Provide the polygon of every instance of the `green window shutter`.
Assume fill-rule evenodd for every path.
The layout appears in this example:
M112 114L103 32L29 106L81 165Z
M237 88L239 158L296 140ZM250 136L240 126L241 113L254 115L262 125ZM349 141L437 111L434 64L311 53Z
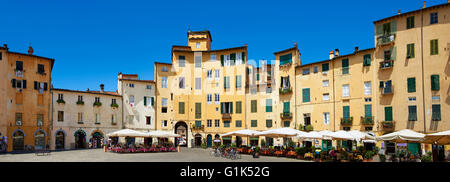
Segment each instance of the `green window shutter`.
M221 55L220 58L221 60L221 64L223 68L224 65L224 55Z
M154 97L151 97L151 105L154 106Z
M221 114L224 114L224 103L222 101L220 104L221 112Z
M201 103L195 103L195 118L201 118Z
M438 53L438 39L434 39L436 40L431 40L430 43L430 50L431 48L430 53L432 55L437 55Z
M408 93L416 92L416 83L415 78L408 78L407 81L408 89Z
M245 56L245 52L242 52L242 60L244 64L246 61Z
M233 112L233 104L234 103L230 102L230 114L234 113Z
M343 106L343 118L350 118L350 106Z
M285 54L287 55L280 56L280 65L287 64L287 63L291 63L292 61L292 55L291 53L289 54Z
M328 71L329 69L329 63L326 63L322 64L322 72Z
M417 106L408 106L408 121L417 121Z
M309 88L306 88L302 89L303 102L310 102L310 90Z
M284 102L283 105L284 106L283 109L283 113L290 113L290 102Z
M396 47L395 45L392 49L391 56L391 60L396 60Z
M272 112L272 99L266 99L266 112Z
M394 34L395 34L397 29L397 21L393 21L389 24L391 24L391 29L390 27L391 32L389 33Z
M408 44L407 47L407 58L414 58L415 56L414 48L414 44Z
M144 96L144 106L147 106L147 97Z
M183 102L179 102L179 114L185 114L185 103Z
M255 100L251 100L251 112L253 113L257 112L257 101Z
M436 104L432 105L432 120L435 121L440 121L441 119L441 111L440 104Z
M237 101L236 104L236 112L237 114L240 113L238 114L242 113L242 102L241 101Z
M370 66L371 62L371 55L370 54L366 54L365 56L364 54L363 66Z
M233 53L231 54L230 55L231 65L235 65L236 59L236 55L237 54Z
M372 105L370 104L366 104L365 107L365 117L372 117Z
M379 88L384 88L384 81L380 81Z
M438 91L440 90L439 75L431 75L431 89L434 91Z
M385 107L385 121L393 121L393 117L392 113L393 115L392 111L392 107Z
M382 35L383 33L383 26L381 25L377 25L376 28L376 35L377 37Z

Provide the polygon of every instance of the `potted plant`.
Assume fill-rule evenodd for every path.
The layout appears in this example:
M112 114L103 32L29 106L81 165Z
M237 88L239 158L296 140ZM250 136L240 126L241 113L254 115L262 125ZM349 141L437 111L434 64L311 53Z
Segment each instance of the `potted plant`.
M305 147L298 147L297 149L296 147L297 158L299 159L303 159L305 154L307 151Z
M100 102L95 102L94 101L93 106L98 106L99 107L103 104Z
M60 104L65 104L65 101L62 99L58 99L56 102Z
M116 103L112 103L111 106L113 108L118 108L120 106Z
M366 162L370 162L373 161L374 152L370 150L366 151L364 155L364 160L365 158Z
M76 104L79 105L84 105L84 101L77 101Z
M432 162L432 152L427 152L425 156L424 154L421 158L421 162Z
M349 157L347 152L344 150L342 150L341 153L341 162L348 162L349 161Z
M380 161L381 162L386 162L386 156L383 154L378 154Z

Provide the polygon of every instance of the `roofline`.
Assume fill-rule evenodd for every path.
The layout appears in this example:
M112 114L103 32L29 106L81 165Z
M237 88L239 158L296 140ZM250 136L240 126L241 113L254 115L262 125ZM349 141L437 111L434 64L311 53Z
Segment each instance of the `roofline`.
M213 42L211 34L209 30L199 31L190 31L190 29L187 33L188 38L189 36L189 34L194 33L192 34L203 33L208 33L209 37L212 43L212 40Z
M173 50L173 52L214 52L225 51L239 49L247 49L247 46L241 46L239 47L235 47L222 49L212 50L197 51L187 50Z
M122 97L122 95L117 94L119 93L115 94L105 93L101 93L98 91L93 92L91 91L83 91L77 90L63 89L57 88L53 88L50 90L61 91L74 92L79 93L90 94L105 95L111 96ZM108 92L107 90L106 92Z
M7 48L6 50L8 50L8 53L19 54L19 55L30 56L38 58L46 59L50 61L51 61L51 68L53 71L53 68L55 60L54 58L49 58L35 55L22 53L11 51L10 52Z
M360 50L359 51L349 54L339 56L335 57L332 59L331 59L315 62L310 63L306 64L302 64L295 67L298 68L299 68L312 65L315 64L319 64L330 61L333 61L337 59L350 56L355 55L358 53L364 52L372 50L375 50L375 48L370 48L366 49Z
M377 20L372 23L376 24L381 22L384 21L388 20L402 16L404 16L408 15L422 11L428 10L431 9L439 8L449 5L450 3L443 3L445 4L441 4L437 5L424 8L416 10L411 11L409 12L403 13L396 15L385 18L378 20Z
M159 62L155 61L154 64L159 64L172 65L172 63L167 63Z
M276 52L272 53L276 55L277 54L279 54L285 52L287 52L293 50L297 50L298 52L298 47L294 46L294 47L286 49L281 51Z
M118 80L129 81L143 82L150 83L155 83L155 81L153 80L142 80L128 79L122 79L124 78Z

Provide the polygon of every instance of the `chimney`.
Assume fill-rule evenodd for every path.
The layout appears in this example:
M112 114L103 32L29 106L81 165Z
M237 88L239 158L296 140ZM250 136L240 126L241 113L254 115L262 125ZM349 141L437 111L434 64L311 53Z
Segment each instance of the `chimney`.
M334 51L330 51L329 53L329 57L331 61L334 57Z
M296 43L295 41L294 46L297 47L297 42Z
M3 44L3 47L6 49L8 49L7 44Z
M32 47L30 46L29 45L28 54L31 55L32 55L34 51Z
M100 84L100 89L102 94L104 91L104 84Z
M402 14L401 13L401 10L398 10L398 15Z
M426 1L423 1L423 8L426 8Z
M359 51L359 47L357 45L355 48L355 53Z
M335 49L335 56L339 56L339 49Z

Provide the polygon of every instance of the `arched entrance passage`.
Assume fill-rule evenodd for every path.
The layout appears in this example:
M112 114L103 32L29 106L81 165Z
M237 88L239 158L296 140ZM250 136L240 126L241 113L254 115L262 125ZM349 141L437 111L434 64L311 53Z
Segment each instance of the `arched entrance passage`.
M92 148L102 148L103 140L103 135L100 131L96 131L92 133Z
M207 147L212 147L212 136L213 135L209 134L207 136Z
M196 134L195 137L195 147L201 147L202 139L202 138L201 134Z
M236 146L239 147L242 145L242 137L238 136L236 136Z
M188 128L186 123L182 121L180 121L176 123L174 129L176 134L178 134L182 137L178 137L175 143L176 146L180 146L187 147L188 135Z
M25 135L23 131L21 130L16 130L13 134L13 150L15 151L24 150L24 139Z
M55 134L55 149L64 149L65 147L65 133L62 131L57 131Z
M36 150L40 150L45 149L45 137L46 135L44 131L42 130L38 130L34 133L35 143L35 148Z
M86 140L86 135L85 131L84 131L80 129L81 130L77 130L74 134L75 140L75 148L77 149L82 148L86 148L86 144L85 146Z

